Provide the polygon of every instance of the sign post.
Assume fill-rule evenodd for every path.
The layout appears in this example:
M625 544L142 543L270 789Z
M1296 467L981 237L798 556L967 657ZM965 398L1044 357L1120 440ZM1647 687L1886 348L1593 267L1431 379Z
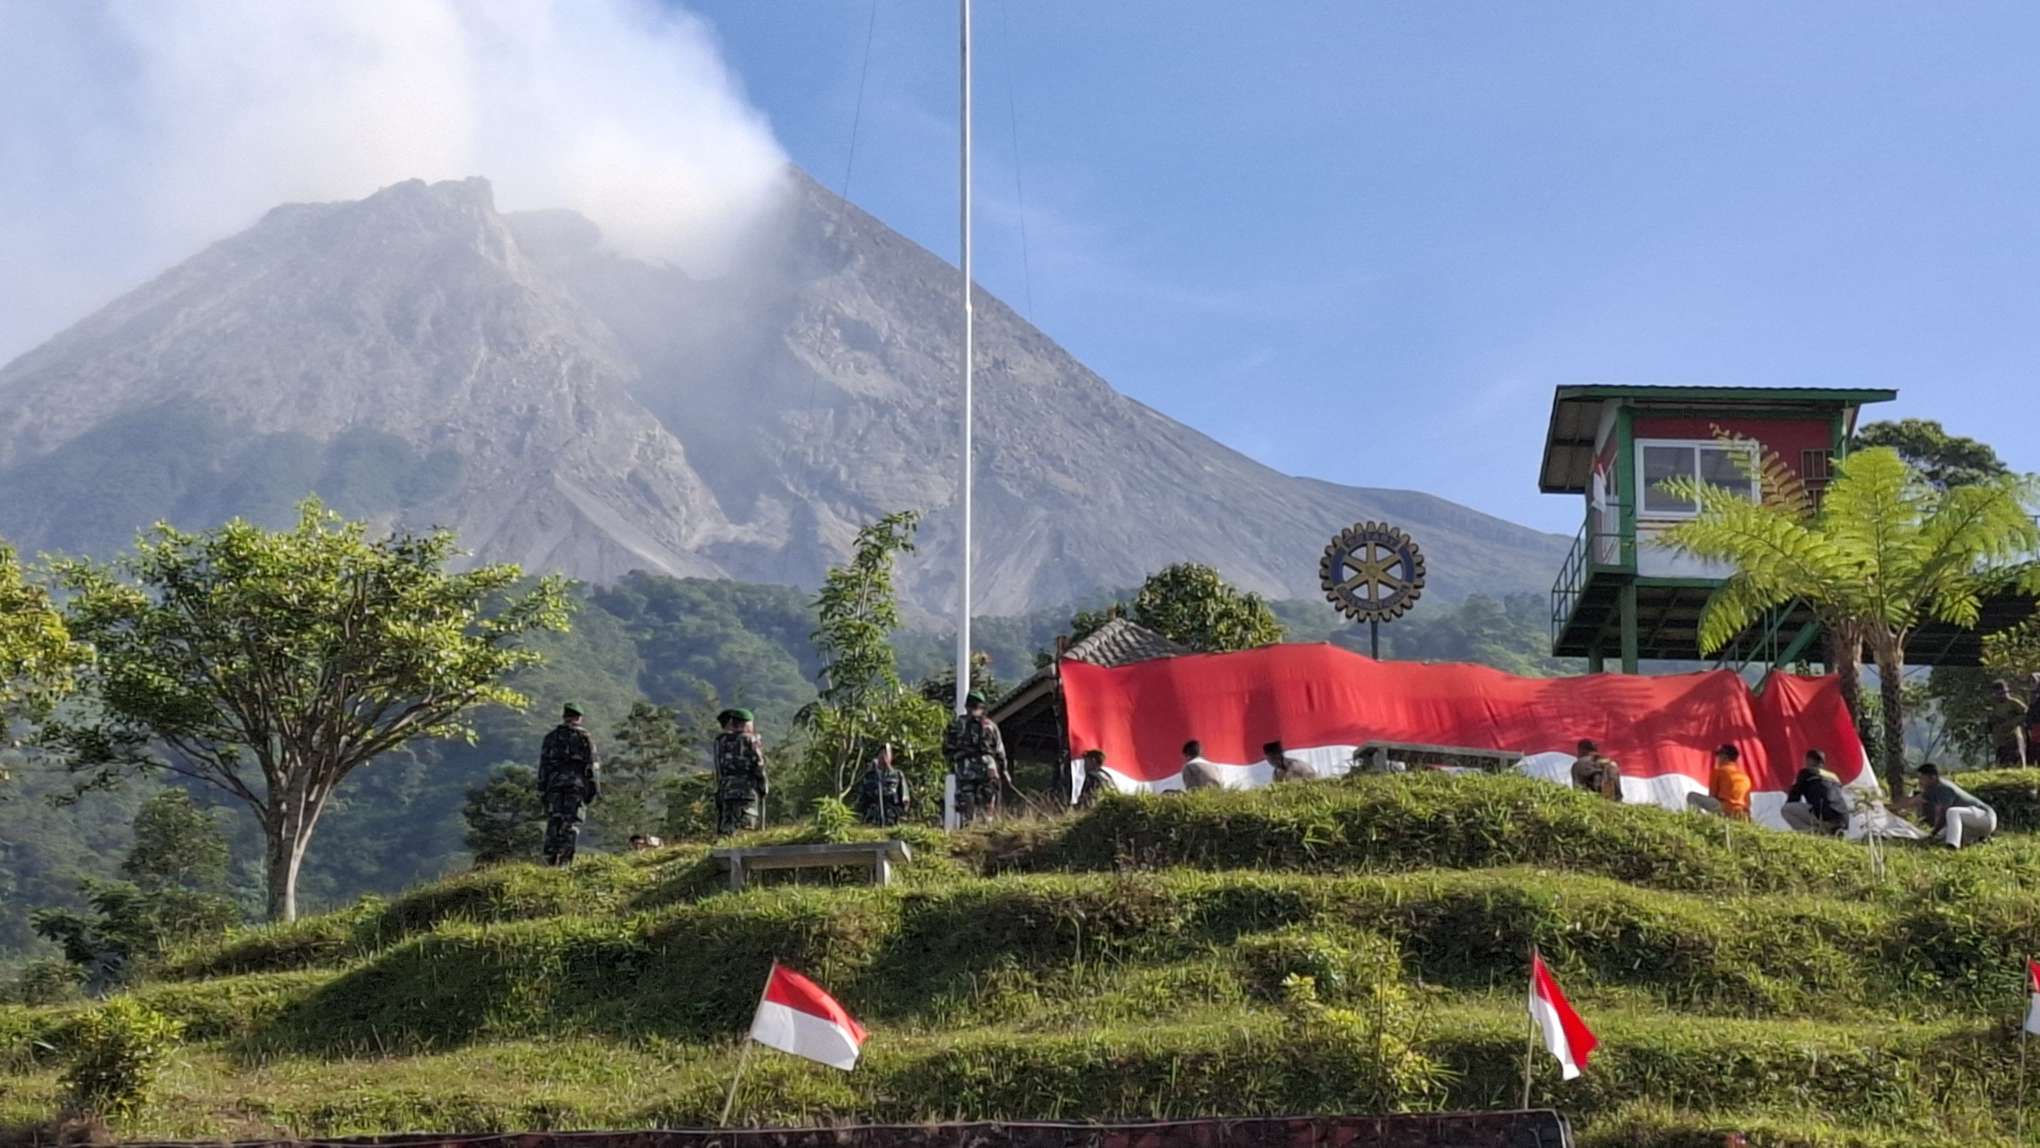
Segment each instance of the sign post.
M1320 562L1321 586L1329 602L1350 620L1368 622L1371 657L1380 660L1379 623L1401 617L1420 598L1426 577L1425 561L1416 542L1401 530L1383 522L1356 523L1333 537Z

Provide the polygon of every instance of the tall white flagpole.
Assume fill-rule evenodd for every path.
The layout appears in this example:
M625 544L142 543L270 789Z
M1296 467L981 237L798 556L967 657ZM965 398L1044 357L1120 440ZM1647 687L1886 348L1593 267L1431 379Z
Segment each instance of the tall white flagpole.
M971 679L973 436L973 394L972 371L973 350L971 187L971 0L960 0L961 16L961 138L960 193L961 267L963 287L963 380L960 508L961 524L960 612L958 624L955 709L963 713Z

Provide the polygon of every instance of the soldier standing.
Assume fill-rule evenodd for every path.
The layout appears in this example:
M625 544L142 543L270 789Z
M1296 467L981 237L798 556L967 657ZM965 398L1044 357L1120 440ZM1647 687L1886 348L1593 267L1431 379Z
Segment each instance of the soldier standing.
M957 811L961 823L967 824L989 814L995 806L1007 759L999 729L985 714L985 700L982 694L970 691L965 698L965 712L954 719L944 735L944 754L956 778Z
M2000 680L1994 683L1994 695L1990 703L1990 732L1994 748L1996 764L2003 766L2023 766L2028 764L2028 750L2026 728L2029 716L2029 706L2013 695L2009 681Z
M892 745L885 743L860 780L857 799L857 813L866 824L888 828L898 823L906 813L909 799L908 786L903 773L893 765Z
M577 841L585 807L599 797L599 763L591 737L583 727L583 711L574 703L565 704L561 724L547 734L542 744L538 776L538 785L547 819L543 848L545 864L556 866L567 865L575 858Z
M728 709L718 716L722 731L715 739L714 754L717 812L717 836L726 836L740 830L757 829L762 825L763 803L769 792L761 741L756 733L752 713L744 709Z

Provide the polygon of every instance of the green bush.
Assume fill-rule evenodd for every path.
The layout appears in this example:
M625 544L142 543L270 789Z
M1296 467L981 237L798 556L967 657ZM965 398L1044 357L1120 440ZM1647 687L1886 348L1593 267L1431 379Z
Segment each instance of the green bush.
M167 1062L181 1035L181 1024L130 997L117 997L84 1015L68 1032L65 1048L66 1066L60 1078L69 1104L78 1112L115 1120L131 1117L145 1104L158 1074Z
M859 823L856 814L841 800L832 796L815 798L812 815L811 835L817 843L841 843L850 840L852 833Z
M1647 806L1613 804L1535 778L1418 774L1357 779L1354 783L1284 786L1261 792L1209 791L1165 798L1108 800L1061 832L988 856L988 866L1028 870L1140 868L1277 869L1314 872L1473 869L1525 864L1600 875L1650 888L1703 892L1860 892L1875 887L1861 848L1849 844L1707 819Z
M13 979L0 994L0 1001L31 1006L65 1003L81 998L86 973L79 966L63 960L46 959L31 962L23 966Z

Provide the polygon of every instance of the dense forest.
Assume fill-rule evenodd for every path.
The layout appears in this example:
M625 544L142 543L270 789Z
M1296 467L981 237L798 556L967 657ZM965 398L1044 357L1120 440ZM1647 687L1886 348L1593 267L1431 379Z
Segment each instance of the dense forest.
M309 907L343 903L365 893L389 893L466 864L461 807L466 794L501 763L532 764L538 742L566 699L584 706L599 740L618 726L639 700L671 707L700 730L722 705L744 705L756 711L770 744L790 731L795 713L817 696L812 593L788 587L634 574L609 587L577 587L578 608L570 633L537 636L546 664L520 673L514 684L533 701L524 713L498 708L480 715L476 742L414 742L361 771L336 797L308 857L302 892ZM78 905L81 879L112 876L130 844L130 821L158 785L139 781L63 804L71 779L47 769L18 763L0 805L0 964L39 949L28 919L38 907ZM1383 630L1383 655L1397 659L1477 662L1525 674L1563 673L1565 665L1547 657L1546 604L1534 595L1499 601L1477 595L1457 604L1433 602ZM1079 608L1103 605L1105 598L1020 617L976 619L972 634L993 678L1010 686L1031 673ZM1272 603L1291 641L1327 640L1364 653L1366 629L1346 625L1322 601ZM253 822L236 807L217 814L233 840L231 887L251 916L261 909L260 845ZM944 675L952 668L954 635L908 630L895 636L902 676L912 683ZM215 795L194 789L193 799L211 805Z

